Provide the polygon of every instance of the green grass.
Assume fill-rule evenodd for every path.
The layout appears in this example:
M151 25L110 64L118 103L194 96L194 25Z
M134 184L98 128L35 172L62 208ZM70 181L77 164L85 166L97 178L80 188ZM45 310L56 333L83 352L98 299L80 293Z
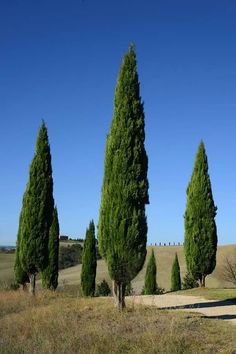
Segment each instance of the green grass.
M139 354L144 353L179 354L183 353L190 354L218 353L231 354L235 353L236 347L235 341L236 335L236 327L223 321L203 318L201 315L182 312L161 311L156 308L130 305L123 313L119 313L114 307L113 300L109 298L99 298L87 299L68 296L64 294L40 291L35 299L20 291L12 292L0 291L0 354L7 354L33 353L34 354L49 353L91 354L126 353Z
M236 289L227 289L207 288L197 288L195 289L183 290L171 293L169 293L174 295L178 294L181 295L198 296L203 297L210 300L235 300L236 302Z
M170 288L170 281L172 262L177 251L181 270L181 276L183 277L186 271L186 267L184 258L183 247L181 246L148 246L148 255L143 268L132 282L132 285L136 293L140 293L144 284L144 279L147 261L151 250L153 247L157 263L157 279L158 285L168 291ZM236 254L236 245L226 245L224 246L218 246L217 257L217 264L216 268L212 274L206 278L206 287L211 288L226 288L233 287L231 283L226 282L221 278L220 269L224 261L224 257ZM61 287L70 286L75 287L79 285L80 281L81 264L61 271L59 277L59 283ZM5 281L13 278L14 255L10 254L0 254L0 279ZM104 278L110 282L106 264L103 260L98 261L97 276L97 282L100 282Z

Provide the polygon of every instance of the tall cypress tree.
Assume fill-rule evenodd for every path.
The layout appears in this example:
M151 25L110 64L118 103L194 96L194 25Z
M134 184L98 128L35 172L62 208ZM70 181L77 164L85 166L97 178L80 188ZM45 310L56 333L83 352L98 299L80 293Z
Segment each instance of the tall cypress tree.
M156 294L157 289L156 276L156 272L157 272L156 268L156 264L155 257L153 249L152 252L148 262L146 270L145 279L144 291L145 295L152 295Z
M54 290L57 288L58 284L58 269L59 247L59 225L57 208L55 206L53 213L53 218L52 223L50 227L49 233L48 250L48 262L47 266L42 272L42 283L43 287L49 289Z
M53 192L53 185L50 148L48 140L47 130L44 122L43 122L39 131L36 144L36 151L30 167L29 175L29 179L24 196L21 211L20 240L19 259L23 270L27 273L30 281L30 290L33 295L35 292L35 278L37 273L43 270L47 266L48 258L48 245L49 229L51 225L54 207Z
M94 296L95 288L95 283L97 263L96 256L96 247L95 228L94 223L92 220L89 225L89 227L86 232L86 236L84 244L82 259L81 281L81 285L82 291L85 296Z
M147 226L145 211L145 204L149 203L148 194L148 182L147 177L148 161L144 145L145 136L144 127L144 112L139 90L139 85L136 61L136 57L133 46L130 46L128 53L124 55L116 86L114 102L114 114L109 134L107 138L106 150L104 168L104 174L101 201L98 235L99 248L108 265L109 274L114 281L115 294L117 306L121 310L125 305L124 299L125 293L125 285L129 283L141 269L145 260L146 254Z
M217 239L217 231L214 218L215 218L217 209L214 203L211 186L210 178L208 172L208 160L203 142L201 140L196 157L193 171L190 182L187 188L187 203L185 215L185 234L184 249L188 272L197 280L200 286L205 286L205 279L208 274L211 274L215 267L216 263Z
M181 290L181 283L180 268L177 254L176 252L172 267L171 276L171 291L176 291Z

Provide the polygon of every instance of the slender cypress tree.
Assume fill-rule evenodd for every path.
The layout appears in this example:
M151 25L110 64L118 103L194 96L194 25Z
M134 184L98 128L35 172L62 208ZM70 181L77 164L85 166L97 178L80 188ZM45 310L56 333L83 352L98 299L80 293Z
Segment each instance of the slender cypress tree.
M177 253L175 254L175 258L173 262L171 274L171 291L176 291L181 290L181 285L180 268Z
M185 234L184 249L188 272L197 280L200 286L205 286L205 279L208 274L211 274L215 267L216 263L217 239L217 231L214 218L215 218L217 209L214 203L211 186L210 178L208 172L208 163L204 145L201 140L198 150L191 179L187 189L187 203L185 215Z
M59 247L59 225L57 208L55 206L53 213L53 218L52 223L50 227L49 233L48 250L48 262L47 266L42 272L42 283L43 287L49 289L54 290L57 288L58 284L58 269Z
M148 262L146 270L145 279L144 291L145 295L151 295L156 294L157 289L156 276L156 271L157 273L156 267L156 263L153 249L152 252Z
M36 151L30 167L29 178L23 200L21 213L20 238L19 260L23 270L28 275L30 282L30 290L33 295L35 294L35 278L37 273L44 270L47 265L48 259L48 245L49 229L51 225L54 207L53 192L53 185L50 148L48 140L47 130L44 122L43 122L39 131L36 144Z
M95 228L94 223L92 220L89 225L89 227L86 232L86 236L84 244L82 259L81 281L81 285L82 291L85 296L94 296L95 290L96 266L97 268L96 251L96 247Z
M139 90L139 85L136 61L136 57L133 46L130 46L128 53L124 55L123 62L119 73L115 92L114 105L114 114L109 134L107 140L104 169L104 175L101 200L100 215L98 233L98 241L101 254L105 259L108 265L109 273L114 282L114 288L117 289L115 295L117 306L121 311L125 305L124 299L125 293L125 284L129 283L141 269L145 260L146 254L147 226L145 211L145 204L149 203L148 194L148 182L147 177L148 161L144 145L145 136L144 127L144 112Z

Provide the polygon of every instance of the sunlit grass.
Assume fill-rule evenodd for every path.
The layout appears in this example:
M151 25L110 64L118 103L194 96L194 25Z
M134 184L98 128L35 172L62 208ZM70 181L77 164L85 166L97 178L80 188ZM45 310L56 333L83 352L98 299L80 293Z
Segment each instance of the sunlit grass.
M196 289L183 290L176 292L169 293L175 295L177 294L182 295L196 296L200 296L210 300L227 300L232 299L236 301L236 289L226 289L208 288L194 288Z
M173 312L161 311L156 308L130 305L123 313L119 313L114 307L113 298L98 298L88 299L68 296L64 294L47 292L39 292L35 299L22 292L10 292L0 291L0 353L8 354L29 353L39 354L44 353L71 353L103 353L174 353L233 353L235 349L236 327L219 320L205 319L198 315L179 312Z

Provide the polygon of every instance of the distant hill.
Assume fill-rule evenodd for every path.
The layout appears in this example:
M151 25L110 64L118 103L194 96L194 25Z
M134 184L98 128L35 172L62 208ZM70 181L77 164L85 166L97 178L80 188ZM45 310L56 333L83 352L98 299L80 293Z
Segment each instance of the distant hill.
M153 247L157 263L157 279L158 285L166 290L170 290L170 276L173 259L176 252L177 252L179 259L182 278L186 271L183 249L183 246L147 246L148 254L143 268L137 276L132 282L132 286L138 294L141 290L144 283L144 279L147 261L151 250ZM222 246L218 246L217 257L217 265L214 271L206 280L206 286L215 288L232 287L232 284L222 280L220 274L220 268L224 261L224 257L232 255L236 255L236 245L226 245ZM80 282L80 277L81 265L77 265L60 271L59 278L59 286L69 285L78 285ZM10 281L13 277L14 254L4 254L0 253L0 281ZM106 264L104 260L99 260L97 270L97 282L100 282L104 278L110 282ZM66 246L68 244L62 243Z

